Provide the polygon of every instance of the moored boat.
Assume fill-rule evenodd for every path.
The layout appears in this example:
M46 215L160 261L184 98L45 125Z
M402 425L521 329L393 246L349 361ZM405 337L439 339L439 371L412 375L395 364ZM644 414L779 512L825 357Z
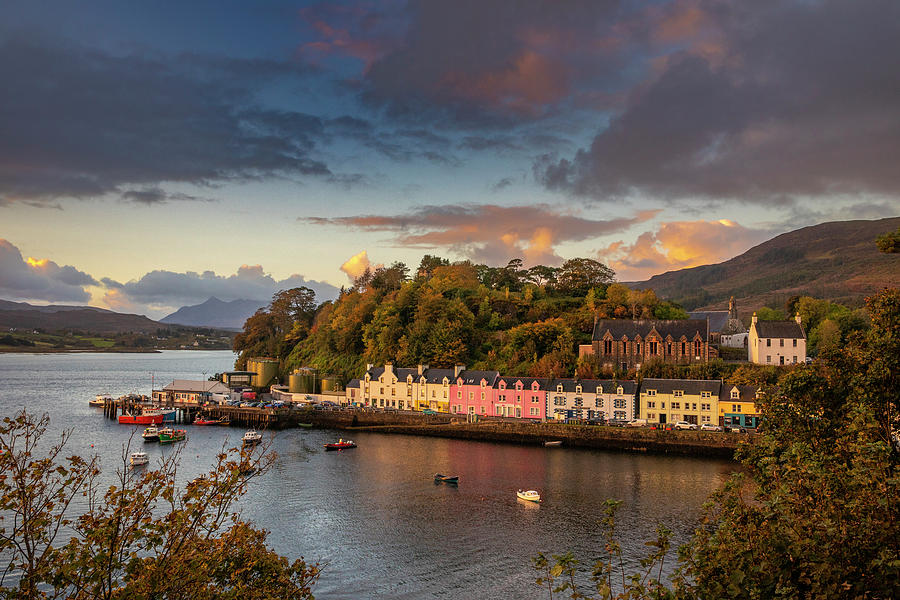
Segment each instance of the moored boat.
M254 430L249 430L242 436L242 444L246 446L259 444L262 440L262 435L258 432Z
M314 424L310 423L298 423L297 425L302 428L312 428Z
M138 451L130 454L129 461L131 466L134 467L145 465L149 463L149 458L146 452Z
M230 425L230 417L226 415L221 417L216 421L217 426L218 425Z
M215 419L208 418L198 415L193 422L193 425L203 426L208 425L218 425L219 421Z
M159 430L159 444L167 444L182 441L186 439L186 431L182 429L174 429L167 427Z
M159 441L159 429L155 426L151 426L144 429L143 433L141 434L144 442L155 442Z
M563 442L558 440L556 441L546 441L544 442L544 446L549 447L556 447L561 446Z
M541 499L540 495L537 491L533 490L523 490L519 489L516 496L520 499L531 502L540 503Z
M107 401L112 401L115 399L109 394L97 394L95 399L89 401L89 406L99 407L103 407Z
M434 479L436 483L441 483L439 482L454 484L458 484L459 476L451 476L445 475L438 473L434 474Z
M332 443L324 444L325 451L340 450L347 449L356 448L356 444L351 440L344 440L341 438L338 442Z
M163 422L164 416L162 412L153 410L146 410L139 414L124 413L118 417L118 423L121 424L157 425Z

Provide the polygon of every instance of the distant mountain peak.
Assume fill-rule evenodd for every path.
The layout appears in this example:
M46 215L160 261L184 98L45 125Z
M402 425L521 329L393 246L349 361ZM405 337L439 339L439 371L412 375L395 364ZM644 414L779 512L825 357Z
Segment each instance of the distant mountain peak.
M214 296L212 296L201 304L183 307L161 319L160 322L198 327L211 327L225 329L238 330L242 329L245 321L259 309L268 305L268 301L245 299L226 301L221 300Z

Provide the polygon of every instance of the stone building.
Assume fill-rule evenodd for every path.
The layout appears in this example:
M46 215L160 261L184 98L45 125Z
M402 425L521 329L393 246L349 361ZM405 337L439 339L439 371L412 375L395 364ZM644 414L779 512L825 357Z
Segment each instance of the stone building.
M648 360L658 360L672 364L704 363L717 356L715 349L710 347L709 321L705 319L665 320L651 320L595 319L591 345L581 345L579 349L580 356L593 355L599 358L604 367L626 370L639 367Z

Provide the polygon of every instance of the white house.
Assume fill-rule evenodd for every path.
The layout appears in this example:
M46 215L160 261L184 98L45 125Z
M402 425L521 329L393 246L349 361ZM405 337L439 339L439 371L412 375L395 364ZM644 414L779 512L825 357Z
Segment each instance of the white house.
M565 420L571 419L595 421L606 420L631 420L635 415L635 399L636 385L634 381L563 379L552 380L548 390L549 399L547 415L548 419Z
M759 321L755 313L753 314L749 335L749 359L751 363L767 365L781 365L803 363L806 359L806 335L799 312L792 321Z

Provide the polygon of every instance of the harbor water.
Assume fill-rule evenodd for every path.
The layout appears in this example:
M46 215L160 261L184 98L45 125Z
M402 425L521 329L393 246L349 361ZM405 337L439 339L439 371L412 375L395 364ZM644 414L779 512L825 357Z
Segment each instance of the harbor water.
M589 564L601 556L604 542L598 525L606 498L624 500L616 525L630 566L635 568L659 522L674 530L674 545L685 542L699 522L702 503L737 466L727 461L464 441L435 438L294 428L270 434L278 459L272 471L255 480L241 506L244 516L270 532L270 545L290 559L300 557L326 565L315 591L317 599L394 598L546 598L546 590L535 586L531 558L538 553L572 552ZM123 449L136 429L103 418L101 409L87 406L95 394L149 393L152 378L158 388L176 379L200 379L232 368L234 356L231 352L168 351L156 354L0 354L0 416L12 416L25 407L34 414L49 413L53 432L71 428L70 453L99 455L107 476L122 466ZM180 476L186 481L206 471L223 445L239 445L243 429L187 426L188 438L182 445ZM138 434L131 443L150 454L151 465L174 448L141 443ZM322 444L351 436L358 449L325 453ZM539 505L516 499L517 489L539 489L543 502ZM460 476L459 486L433 483L436 472Z

